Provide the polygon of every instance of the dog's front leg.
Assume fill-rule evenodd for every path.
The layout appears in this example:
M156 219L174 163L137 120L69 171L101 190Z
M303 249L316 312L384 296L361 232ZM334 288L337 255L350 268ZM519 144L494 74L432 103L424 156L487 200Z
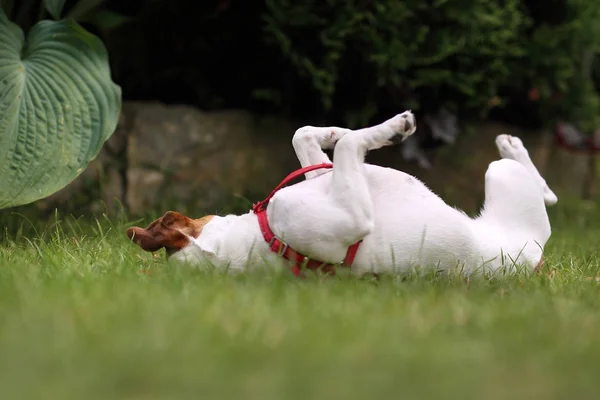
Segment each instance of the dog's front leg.
M347 237L350 242L361 239L372 231L374 222L374 214L370 191L365 173L364 158L367 151L393 144L398 143L413 133L416 128L416 122L413 114L407 111L392 118L379 125L354 131L349 135L345 135L338 140L335 146L334 153L335 162L333 167L332 184L332 190L328 193L333 202L341 212L335 222L340 224L340 234Z
M323 149L333 149L336 143L347 133L352 132L351 130L338 127L324 127L304 126L296 131L292 140L293 146L302 168L323 163L332 163ZM311 179L328 171L326 170L316 170L305 174L306 179Z

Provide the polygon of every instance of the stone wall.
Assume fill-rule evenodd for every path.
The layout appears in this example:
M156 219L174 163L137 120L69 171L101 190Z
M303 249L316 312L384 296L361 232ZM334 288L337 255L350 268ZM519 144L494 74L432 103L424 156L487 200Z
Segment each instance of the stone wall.
M89 204L90 210L95 212L106 211L113 213L124 207L133 215L169 208L219 211L224 203L230 204L240 196L262 195L274 187L286 173L298 167L291 145L291 138L298 125L277 117L258 117L244 111L236 110L204 112L188 106L168 106L157 103L125 103L117 130L85 172L63 190L37 203L41 209L65 208L76 209L78 204Z
M58 193L36 203L39 208L50 211L57 207L67 212L118 213L123 206L132 216L175 209L194 215L218 212L237 212L248 209L251 203L262 198L288 173L299 167L291 145L292 134L302 124L275 117L256 116L241 110L205 112L186 106L168 106L157 103L125 103L118 129L86 171L77 179ZM400 149L392 147L373 152L366 160L372 163L401 169L418 177L450 203L473 213L483 201L483 178L487 164L498 157L493 141L496 134L507 133L522 137L531 155L552 188L559 196L579 197L589 189L592 164L587 156L570 154L554 146L552 135L526 131L502 124L484 123L462 132L456 143L430 152L431 169L426 170L402 160Z

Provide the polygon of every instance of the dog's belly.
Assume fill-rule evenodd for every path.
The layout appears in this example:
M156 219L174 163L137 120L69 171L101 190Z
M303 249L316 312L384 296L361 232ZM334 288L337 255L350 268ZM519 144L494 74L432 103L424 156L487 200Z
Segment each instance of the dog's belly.
M359 273L369 271L378 272L395 269L404 270L416 266L433 266L446 269L462 263L470 263L473 258L473 236L469 218L461 212L449 206L416 178L397 170L370 165L366 165L367 177L373 208L375 225L371 233L364 238L353 265L353 270ZM268 210L273 231L295 249L316 259L333 262L343 260L349 244L339 240L348 224L343 213L337 213L339 205L334 204L328 196L331 184L331 172L283 189L277 194Z

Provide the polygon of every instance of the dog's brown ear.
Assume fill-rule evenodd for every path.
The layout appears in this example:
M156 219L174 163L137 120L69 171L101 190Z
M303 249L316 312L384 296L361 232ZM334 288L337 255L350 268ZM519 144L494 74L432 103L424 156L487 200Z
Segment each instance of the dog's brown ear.
M153 252L160 250L164 246L155 239L150 232L145 229L138 227L133 227L128 229L127 230L127 235L130 239L144 250L146 251Z
M184 228L188 223L189 218L177 212L173 211L167 211L161 219L161 224L167 227L171 227Z

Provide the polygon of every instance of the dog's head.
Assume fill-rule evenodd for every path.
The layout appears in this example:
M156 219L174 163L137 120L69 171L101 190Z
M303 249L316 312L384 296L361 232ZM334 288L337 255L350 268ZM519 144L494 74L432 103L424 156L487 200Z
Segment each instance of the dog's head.
M199 238L205 226L212 220L214 216L210 215L197 219L192 219L177 212L172 211L168 211L160 218L151 223L147 228L133 227L127 229L127 236L135 243L145 251L154 252L159 250L165 248L168 256L173 255L187 247L195 240Z

